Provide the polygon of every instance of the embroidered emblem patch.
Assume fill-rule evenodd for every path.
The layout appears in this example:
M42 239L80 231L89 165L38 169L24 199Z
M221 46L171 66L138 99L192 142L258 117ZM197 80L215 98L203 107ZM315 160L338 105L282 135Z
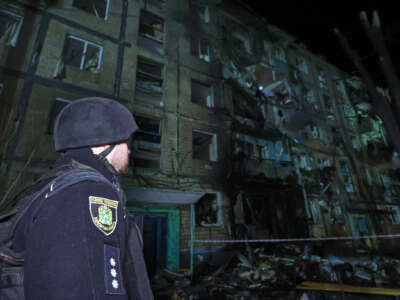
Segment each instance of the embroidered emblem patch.
M108 199L99 197L89 196L89 208L92 220L95 226L106 235L110 235L115 229L117 224L117 215L118 201Z

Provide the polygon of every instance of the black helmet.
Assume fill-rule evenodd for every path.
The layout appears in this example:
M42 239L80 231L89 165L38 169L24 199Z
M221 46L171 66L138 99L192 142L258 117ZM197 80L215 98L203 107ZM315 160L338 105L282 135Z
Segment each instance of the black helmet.
M125 106L118 102L110 99L93 97L89 97L73 101L61 110L55 121L54 132L55 151L63 151L68 149L79 148L87 146L95 146L107 144L114 144L129 139L132 134L139 129L132 114Z

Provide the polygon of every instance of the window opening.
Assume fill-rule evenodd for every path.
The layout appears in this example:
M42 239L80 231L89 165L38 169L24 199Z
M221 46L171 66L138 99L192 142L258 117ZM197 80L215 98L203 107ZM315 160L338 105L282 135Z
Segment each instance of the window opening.
M340 164L341 170L344 180L346 192L352 193L354 192L354 188L353 183L351 176L350 171L347 165L344 161L341 161Z
M315 95L314 96L314 91L311 89L307 89L305 94L305 98L306 102L312 106L314 110L314 111L318 112L320 109L320 107L317 99Z
M323 98L324 100L325 106L327 113L328 113L327 118L331 120L335 120L334 111L334 110L330 96L323 94Z
M219 226L223 224L222 217L221 202L219 193L208 193L201 197L200 199L196 204L195 208L196 220L196 224L201 226L208 227Z
M73 66L83 70L89 71L93 73L98 73L100 69L102 60L103 47L75 36L68 35L66 39L64 50L64 63L67 65Z
M317 76L319 84L319 87L322 89L327 89L327 82L325 73L321 68L317 68Z
M139 36L138 45L143 48L161 55L165 54L164 53L163 45L164 43L164 20L157 16L149 12L142 10L141 13L139 31Z
M217 161L217 139L215 134L214 134L192 130L192 148L193 158L196 159L208 161Z
M211 53L210 48L211 50L210 44L208 40L203 38L193 38L192 36L191 41L191 55L197 57L202 60L206 62L210 62Z
M212 107L214 107L214 103L212 95L212 90L211 86L205 84L194 80L192 80L191 83L191 101L194 103L211 108Z
M140 57L138 58L137 69L135 96L136 101L146 104L150 104L156 106L163 106L162 94L163 96L163 65L147 59Z
M6 45L14 47L16 46L19 34L22 26L23 18L20 16L4 10L0 10L0 44L4 43Z
M273 47L271 51L271 58L276 59L283 62L287 63L285 51L280 47Z
M296 57L295 60L295 62L297 69L306 74L308 74L308 66L306 60L302 57Z
M191 2L191 6L192 16L193 18L201 21L208 24L209 22L210 24L210 15L209 6L204 6L192 3Z
M135 133L135 137L132 141L131 149L133 150L132 161L133 159L133 165L140 168L144 168L161 169L161 131L160 120L152 119L140 116L135 116L135 119L139 127L139 131Z
M74 0L72 6L81 9L90 14L92 14L96 16L105 20L107 21L109 8L110 0Z

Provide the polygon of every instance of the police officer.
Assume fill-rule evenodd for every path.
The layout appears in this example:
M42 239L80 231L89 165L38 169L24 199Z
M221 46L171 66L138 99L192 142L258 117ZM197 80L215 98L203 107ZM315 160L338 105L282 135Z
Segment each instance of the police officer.
M82 180L55 193L41 195L43 201L39 205L33 203L18 225L15 236L14 247L17 251L24 251L24 291L27 300L46 300L77 299L81 300L124 299L153 299L141 247L141 237L136 227L129 225L123 192L120 188L120 175L128 172L130 152L127 141L138 128L134 118L126 107L113 100L101 98L84 98L68 104L56 118L54 130L55 149L63 154L51 168L56 169L66 165L73 169L76 166L84 166L102 176L107 181Z

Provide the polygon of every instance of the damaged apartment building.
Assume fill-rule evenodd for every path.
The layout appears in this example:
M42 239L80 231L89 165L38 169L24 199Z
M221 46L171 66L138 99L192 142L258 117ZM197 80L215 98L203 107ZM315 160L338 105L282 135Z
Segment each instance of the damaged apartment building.
M52 141L52 129L56 115L67 103L83 97L98 96L116 99L132 110L140 128L131 146L133 167L123 181L129 208L143 232L145 253L150 275L162 269L187 268L193 255L197 263L225 245L198 242L208 240L346 236L398 233L400 228L398 165L398 155L388 146L381 120L370 113L371 105L361 81L342 72L290 35L236 4L222 0L86 0L30 1L0 1L0 29L1 161L2 209L8 208L7 200L36 178L57 158ZM353 246L391 250L394 245L392 240L356 240Z

